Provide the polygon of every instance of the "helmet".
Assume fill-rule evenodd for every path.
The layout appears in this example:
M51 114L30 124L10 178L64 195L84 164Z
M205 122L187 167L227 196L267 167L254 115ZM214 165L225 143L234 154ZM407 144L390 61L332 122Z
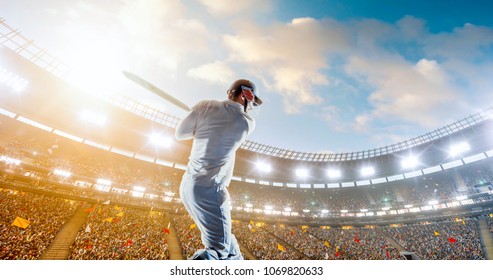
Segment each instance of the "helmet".
M246 99L253 102L253 105L256 106L260 105L264 102L258 97L258 93L256 89L256 87L254 83L248 80L244 79L239 79L234 82L230 87L227 92L235 97L243 93L244 94Z

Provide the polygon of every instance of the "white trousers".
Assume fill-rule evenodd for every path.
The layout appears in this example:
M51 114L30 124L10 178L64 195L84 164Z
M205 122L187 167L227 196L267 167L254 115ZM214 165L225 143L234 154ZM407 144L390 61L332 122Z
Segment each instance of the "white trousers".
M198 186L192 181L183 178L180 187L180 197L186 209L193 219L201 233L201 239L205 248L195 252L191 259L231 260L239 260L243 259L239 246L235 237L231 231L232 227L230 205L230 197L226 187L220 188L213 186Z

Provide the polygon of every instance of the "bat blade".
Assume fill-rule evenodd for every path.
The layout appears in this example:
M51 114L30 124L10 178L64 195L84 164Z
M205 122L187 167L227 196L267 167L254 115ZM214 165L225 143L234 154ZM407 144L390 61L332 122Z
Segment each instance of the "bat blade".
M135 74L127 71L122 71L125 77L130 80L142 87L146 89L176 106L186 111L190 111L190 107L185 104L179 100L172 96L156 86Z

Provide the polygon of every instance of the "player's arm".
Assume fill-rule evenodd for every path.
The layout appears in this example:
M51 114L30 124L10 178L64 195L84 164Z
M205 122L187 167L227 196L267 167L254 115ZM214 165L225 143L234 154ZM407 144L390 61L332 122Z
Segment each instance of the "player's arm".
M198 115L197 106L195 106L184 119L180 122L176 128L175 133L175 138L178 140L186 140L191 139L194 137L197 124Z

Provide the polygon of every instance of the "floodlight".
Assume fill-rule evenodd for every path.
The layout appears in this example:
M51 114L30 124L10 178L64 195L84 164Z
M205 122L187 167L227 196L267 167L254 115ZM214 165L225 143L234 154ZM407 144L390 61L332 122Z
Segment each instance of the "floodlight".
M367 176L372 175L376 172L375 171L373 167L365 167L361 169L361 173L363 176Z
M2 161L6 163L7 164L19 165L21 162L21 160L8 157L9 156L0 156L0 161Z
M455 156L470 150L470 147L468 143L466 142L460 142L462 143L452 145L450 146L449 153L451 156Z
M144 192L146 189L145 187L137 186L133 186L133 190L136 191L140 192Z
M368 212L368 209L360 209L360 212Z
M464 200L468 198L467 195L463 195L465 196L458 196L457 195L456 200L461 201L459 200Z
M438 204L438 201L436 200L431 200L433 201L429 201L428 204L430 205L434 205Z
M253 204L248 203L244 205L246 206L244 207L249 208L253 208Z
M383 207L382 209L383 211L387 211L390 210L390 207Z
M408 168L412 168L418 165L418 159L414 156L409 156L401 161L401 166L406 169Z
M348 210L340 210L341 213L348 213Z
M340 178L341 176L341 171L339 170L334 169L330 169L328 170L327 171L327 175L331 178Z
M8 86L14 90L14 91L19 92L25 89L27 86L29 82L26 80L2 68L0 68L0 83L4 84Z
M409 205L404 205L405 208L411 208L414 206L411 204L407 204Z
M308 209L303 209L304 214L305 213L309 213L311 211Z
M97 184L102 185L110 186L112 183L111 181L104 179L97 179Z
M309 173L307 169L299 168L301 169L297 169L296 172L296 176L303 178L309 177L308 176Z
M267 205L263 208L266 210L273 210L273 207L269 205Z
M167 192L166 190L165 195L169 197L174 197L175 193L168 191Z
M79 113L80 118L85 121L99 126L104 126L102 125L106 124L107 120L106 116L100 113L97 113L89 110L85 110Z
M173 141L172 138L161 134L153 133L149 136L151 143L157 146L163 147L167 148L171 146Z
M256 164L256 168L260 171L263 172L267 172L267 173L271 171L272 170L271 165L266 163L262 161L258 161Z
M55 169L54 172L54 174L59 176L67 178L71 176L71 172L66 171L59 169Z
M285 210L283 211L287 212L291 212L293 210L289 207L287 207L283 209Z
M329 213L329 210L325 209L322 209L321 212L322 214L326 214Z

